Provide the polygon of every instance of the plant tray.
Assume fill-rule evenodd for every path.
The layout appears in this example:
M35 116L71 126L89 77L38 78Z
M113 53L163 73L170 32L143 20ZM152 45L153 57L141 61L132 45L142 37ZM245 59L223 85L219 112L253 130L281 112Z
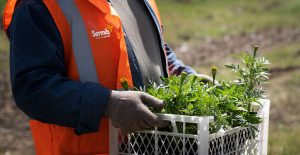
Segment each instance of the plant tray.
M120 134L119 130L111 126L110 135L110 154L131 155L205 155L247 155L245 154L254 155L267 155L268 130L269 122L269 115L270 101L265 99L261 100L262 108L259 109L258 114L262 119L261 123L256 126L260 130L253 135L250 128L238 127L225 131L221 131L217 133L209 134L209 122L212 121L212 117L187 116L166 114L158 114L158 116L165 120L170 121L174 132L159 131L157 127L153 130L141 131L124 135ZM197 124L197 134L186 134L186 124ZM178 122L182 125L183 131L179 132L177 129Z

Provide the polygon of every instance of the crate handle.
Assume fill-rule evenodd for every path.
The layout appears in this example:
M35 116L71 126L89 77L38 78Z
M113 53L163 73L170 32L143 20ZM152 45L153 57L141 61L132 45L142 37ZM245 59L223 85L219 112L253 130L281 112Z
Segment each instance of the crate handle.
M178 133L178 131L175 120L171 120L171 124L173 129L173 133Z

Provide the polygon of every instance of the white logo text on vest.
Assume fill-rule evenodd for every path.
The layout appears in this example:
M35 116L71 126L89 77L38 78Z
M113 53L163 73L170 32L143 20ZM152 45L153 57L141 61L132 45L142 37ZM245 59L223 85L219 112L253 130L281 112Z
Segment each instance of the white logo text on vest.
M106 38L110 37L111 32L106 28L102 31L98 31L92 30L91 33L92 33L92 37L98 39L102 38Z

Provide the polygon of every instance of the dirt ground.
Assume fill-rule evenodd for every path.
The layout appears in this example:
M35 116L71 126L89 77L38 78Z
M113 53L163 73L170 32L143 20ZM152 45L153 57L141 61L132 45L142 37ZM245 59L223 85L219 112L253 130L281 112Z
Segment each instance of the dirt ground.
M22 154L27 155L34 154L33 149L33 143L31 138L31 134L29 131L28 120L27 116L18 109L15 105L11 94L8 73L1 73L0 76L0 132L0 154L9 155L18 154Z
M185 64L195 66L210 65L217 64L220 60L225 61L222 59L232 59L228 55L243 51L249 51L253 49L253 45L259 45L261 51L265 52L268 51L272 51L275 45L285 43L292 43L300 40L300 28L286 28L280 27L278 28L266 29L255 32L248 34L243 34L232 36L224 36L223 39L214 40L210 38L200 38L193 43L193 45L188 45L184 43L180 46L177 46L175 50L177 53L177 55Z
M186 64L194 66L210 65L214 64L223 59L230 54L251 49L253 44L259 44L262 50L267 49L271 52L273 44L274 45L285 42L294 42L300 40L300 29L294 28L275 28L258 31L260 32L248 34L242 34L234 36L225 36L223 39L213 40L209 38L199 38L198 43L191 45L183 44L174 48L178 57L182 59ZM0 154L9 155L14 154L19 155L17 154L27 155L34 154L33 144L28 124L28 118L17 108L13 102L12 96L10 92L9 75L7 72L0 72L0 145ZM281 68L273 69L273 76L279 81L281 73L299 71L299 66L292 69ZM7 61L8 55L3 52L0 56L0 61ZM280 107L275 106L272 110L272 113L276 113ZM271 120L275 121L279 117L278 114L275 118L271 116Z

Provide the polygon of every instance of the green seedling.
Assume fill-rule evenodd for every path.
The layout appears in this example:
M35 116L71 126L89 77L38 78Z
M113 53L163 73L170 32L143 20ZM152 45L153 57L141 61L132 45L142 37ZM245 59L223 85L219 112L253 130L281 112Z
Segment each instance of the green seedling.
M154 83L150 83L146 88L146 92L160 99L164 100L166 104L164 109L159 112L164 113L195 116L213 116L214 120L210 125L210 132L214 133L220 130L221 128L228 129L240 126L245 127L249 127L254 131L258 131L255 125L261 122L261 118L258 117L255 112L251 111L251 105L255 102L259 103L259 99L262 98L262 94L266 91L260 85L267 82L269 74L265 65L270 63L262 57L257 57L258 47L254 47L253 54L244 54L241 58L241 64L224 65L236 74L237 78L236 80L228 81L222 81L217 85L201 82L201 80L194 75L188 75L184 73L179 76L173 76L166 78L162 78L164 85L158 85ZM196 125L190 125L186 127L186 131L190 133L196 133ZM212 68L213 82L214 84L216 78L217 70L216 68ZM179 127L179 131L183 129Z

